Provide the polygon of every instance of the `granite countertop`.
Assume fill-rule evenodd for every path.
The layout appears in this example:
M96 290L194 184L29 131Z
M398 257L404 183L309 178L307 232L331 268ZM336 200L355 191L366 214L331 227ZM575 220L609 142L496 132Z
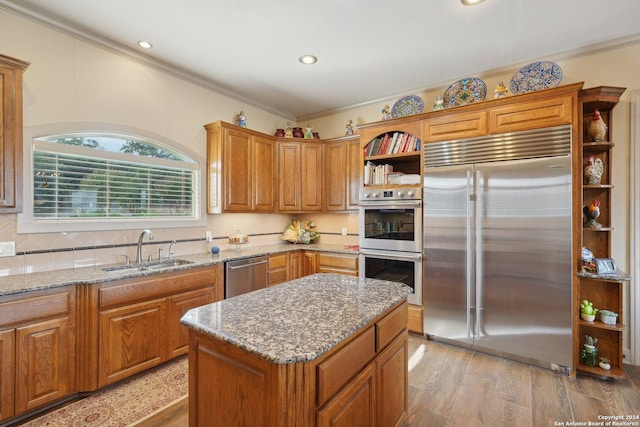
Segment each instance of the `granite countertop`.
M275 363L293 363L314 360L350 336L359 329L408 296L412 289L401 283L372 279L365 279L336 274L316 274L262 289L190 310L181 319L182 323L204 334L218 338Z
M86 267L7 276L0 277L0 296L22 293L26 292L70 285L103 283L128 278L144 276L218 264L226 261L305 249L307 250L351 254L358 254L357 250L340 245L315 244L305 245L283 244L268 245L251 247L243 247L241 251L226 250L217 255L202 254L179 255L174 258L191 261L192 263L153 271L139 271L135 269L127 269L109 272L102 270L109 265L98 265L91 267Z

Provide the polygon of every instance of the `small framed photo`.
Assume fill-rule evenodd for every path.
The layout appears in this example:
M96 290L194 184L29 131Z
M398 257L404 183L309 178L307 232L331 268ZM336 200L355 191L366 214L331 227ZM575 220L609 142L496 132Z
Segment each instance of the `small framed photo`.
M618 273L617 267L614 260L610 258L595 258L594 260L596 268L596 273L603 275L613 275Z

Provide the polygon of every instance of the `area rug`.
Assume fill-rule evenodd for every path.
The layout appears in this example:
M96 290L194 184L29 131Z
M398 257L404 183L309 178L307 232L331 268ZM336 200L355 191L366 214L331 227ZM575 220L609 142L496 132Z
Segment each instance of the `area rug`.
M178 359L129 379L75 402L23 424L26 427L124 427L133 425L174 403L188 394L188 358L185 356Z

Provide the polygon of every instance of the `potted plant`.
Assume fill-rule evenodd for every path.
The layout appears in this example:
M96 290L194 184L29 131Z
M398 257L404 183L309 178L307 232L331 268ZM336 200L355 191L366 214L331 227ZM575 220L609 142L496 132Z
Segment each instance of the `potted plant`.
M585 335L585 343L581 352L581 360L584 365L591 367L595 367L598 363L598 350L595 346L598 340L594 338L589 335Z
M600 313L600 318L602 322L608 325L614 325L618 322L617 321L618 314L614 312L607 310L601 310Z
M586 321L590 321L591 322L595 320L596 313L598 312L598 309L593 307L593 303L585 299L581 302L580 309L580 314L582 319Z
M601 357L600 360L599 365L602 369L607 370L609 370L611 366L610 367L610 362L608 358L606 357Z

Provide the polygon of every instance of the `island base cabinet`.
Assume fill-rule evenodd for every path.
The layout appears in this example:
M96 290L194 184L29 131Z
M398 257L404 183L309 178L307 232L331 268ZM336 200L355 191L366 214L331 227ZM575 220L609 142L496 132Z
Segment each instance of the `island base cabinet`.
M405 300L395 306L326 353L312 361L289 363L273 363L232 344L194 329L189 329L189 427L246 426L281 427L295 426L370 427L390 427L403 425L407 421L408 405L408 333L406 326L408 304Z

